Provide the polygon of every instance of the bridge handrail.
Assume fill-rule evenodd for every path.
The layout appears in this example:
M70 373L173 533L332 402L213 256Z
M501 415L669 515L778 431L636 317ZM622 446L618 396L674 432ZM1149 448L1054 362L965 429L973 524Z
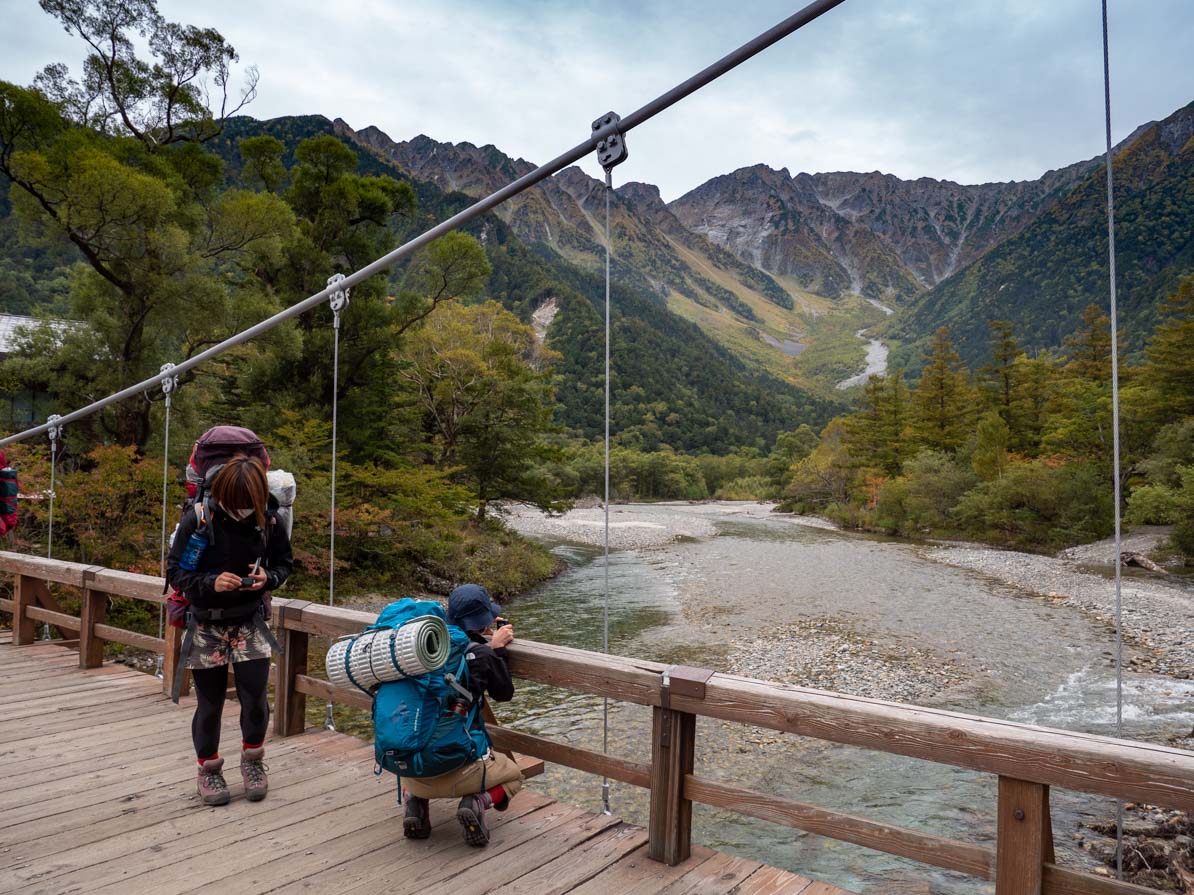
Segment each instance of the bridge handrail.
M522 679L653 707L652 762L614 757L503 727L493 729L495 745L651 790L651 855L672 864L688 856L692 800L995 881L997 895L1034 891L1065 893L1142 893L1148 890L1055 865L1047 799L1051 786L1194 811L1194 753L1162 746L841 694L523 640L508 647L512 674ZM717 782L694 773L695 717L709 717L994 774L999 778L998 835L995 849L944 838ZM80 665L87 668L102 663L102 642L108 639L166 654L165 688L173 678L178 639L175 629L163 640L102 624L108 595L162 603L162 578L0 551L0 571L15 575L14 600L0 599L0 610L14 613L14 643L31 641L34 621L45 621L79 637ZM313 635L331 638L356 633L375 620L377 614L275 597L272 612L284 647L276 675L275 732L284 737L304 730L307 695L368 709L369 698L307 674L308 638ZM50 594L47 581L82 589L80 617L65 614Z

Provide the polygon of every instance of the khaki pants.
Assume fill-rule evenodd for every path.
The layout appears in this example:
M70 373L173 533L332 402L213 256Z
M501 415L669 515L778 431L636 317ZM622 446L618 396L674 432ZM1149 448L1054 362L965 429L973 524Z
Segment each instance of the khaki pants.
M400 778L400 787L414 796L422 798L457 798L481 792L501 784L510 799L521 790L524 780L521 770L511 758L503 753L493 752L490 758L479 760L450 772L431 778Z

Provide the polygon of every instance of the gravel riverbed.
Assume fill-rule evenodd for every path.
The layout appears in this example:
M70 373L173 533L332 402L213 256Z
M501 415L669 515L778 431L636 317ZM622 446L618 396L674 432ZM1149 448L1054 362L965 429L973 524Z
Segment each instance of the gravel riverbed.
M928 559L975 571L1028 593L1035 594L1062 605L1073 606L1108 625L1114 627L1115 592L1112 578L1086 571L1084 567L1101 558L1110 563L1114 553L1108 553L1104 542L1071 549L1053 557L967 545L949 545L926 548L922 552ZM1194 678L1194 590L1188 582L1147 573L1126 573L1121 584L1124 640L1141 653L1129 659L1129 669L1149 671L1185 679ZM1132 542L1136 548L1145 544Z

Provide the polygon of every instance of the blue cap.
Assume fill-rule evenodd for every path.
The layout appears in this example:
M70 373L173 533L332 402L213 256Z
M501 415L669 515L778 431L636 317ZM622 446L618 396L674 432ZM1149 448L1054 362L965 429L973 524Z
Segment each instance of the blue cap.
M454 589L449 595L447 612L449 623L468 631L480 631L490 626L501 611L499 606L493 603L486 589L478 584L464 584Z

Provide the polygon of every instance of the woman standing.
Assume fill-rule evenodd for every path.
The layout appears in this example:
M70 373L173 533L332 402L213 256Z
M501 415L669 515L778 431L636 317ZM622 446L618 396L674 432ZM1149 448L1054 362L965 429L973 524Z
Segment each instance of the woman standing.
M222 711L226 695L229 664L233 664L240 711L242 754L240 768L247 798L252 802L265 798L268 788L263 746L269 717L267 690L272 638L267 628L269 593L284 584L292 568L291 546L284 527L276 521L277 506L269 494L265 467L256 459L239 454L208 474L211 483L208 497L185 510L167 562L168 580L190 603L182 655L183 666L192 672L197 700L191 731L199 766L197 786L204 805L224 805L231 799L222 771L224 760L218 754Z

